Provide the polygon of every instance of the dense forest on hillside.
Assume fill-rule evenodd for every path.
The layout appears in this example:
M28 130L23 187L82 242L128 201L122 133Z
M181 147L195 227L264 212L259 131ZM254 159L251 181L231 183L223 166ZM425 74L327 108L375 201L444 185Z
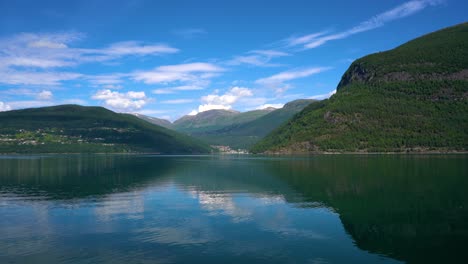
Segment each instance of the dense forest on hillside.
M165 153L207 153L211 151L207 145L187 136L147 122L129 114L118 114L101 107L86 107L74 105L62 105L52 107L36 108L4 112L0 112L0 153L81 153L86 152L90 153L103 152L142 152Z
M338 87L337 93L329 99L309 106L287 123L276 130L252 148L252 152L318 152L329 151L333 152L354 151L362 152L441 151L464 151L468 148L468 23L466 23L427 35L407 43L393 50L370 55L355 61L344 75Z

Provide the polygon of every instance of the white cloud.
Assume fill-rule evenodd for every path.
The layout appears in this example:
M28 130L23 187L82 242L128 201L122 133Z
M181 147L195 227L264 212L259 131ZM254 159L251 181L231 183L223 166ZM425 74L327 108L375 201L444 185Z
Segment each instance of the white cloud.
M92 75L86 76L86 79L91 83L96 86L103 85L117 85L123 82L122 78L126 76L125 74L118 73L114 73L112 74L96 75Z
M157 94L172 94L178 91L188 91L203 90L204 88L203 86L193 85L183 85L181 86L169 87L158 89L153 90L152 93Z
M308 68L297 70L284 71L274 75L256 80L255 83L259 84L274 90L276 94L281 94L292 87L292 85L285 82L296 79L308 77L322 72L331 69L328 67L311 67L313 68Z
M41 34L22 33L8 38L0 39L0 49L2 52L0 55L0 62L5 66L44 68L51 68L71 66L76 64L80 56L81 52L76 49L70 49L67 45L82 38L82 34L78 33Z
M64 81L74 80L79 78L83 76L82 74L70 72L44 72L26 71L8 70L8 69L4 71L0 70L0 83L8 84L13 85L38 85L55 86L59 85Z
M46 90L42 90L44 91L39 92L36 97L39 100L48 100L52 99L53 95L51 91Z
M188 73L197 72L201 73L206 72L220 72L225 70L213 64L208 63L194 62L196 63L179 64L175 65L171 65L161 66L156 69L163 72L171 72Z
M10 105L11 109L22 109L27 108L38 107L51 106L57 104L51 101L37 100L25 100L23 101L12 101L7 103Z
M198 112L197 110L193 110L187 115L192 116L193 116L199 113Z
M171 88L176 91L186 91L203 90L204 88L205 87L194 85L186 85L182 86L179 86Z
M190 83L190 85L195 85L200 82L204 84L204 80L209 79L226 70L218 66L210 63L194 62L196 63L192 63L182 64L162 66L158 67L153 70L149 71L145 71L135 72L132 76L134 80L143 82L147 84L166 84L176 82Z
M273 58L286 56L290 56L290 54L281 51L271 50L255 50L248 52L248 55L238 56L235 57L231 60L226 63L229 65L239 65L244 64L262 67L270 67L281 66L281 64L275 64L270 62Z
M298 70L286 71L278 73L269 77L259 79L254 82L265 86L269 88L274 89L277 94L281 94L292 87L291 85L284 82L290 81L295 79L308 77L312 75L320 73L329 69L331 69L327 67L312 67L314 68L309 68Z
M241 87L233 87L226 93L222 95L212 94L205 96L202 97L202 102L209 104L227 105L231 105L241 98L242 97L251 96L253 95L250 89Z
M251 55L247 56L237 56L235 57L231 60L226 63L229 65L236 65L247 64L257 66L263 66L268 65L268 62L261 57L256 55Z
M162 44L145 45L139 42L133 41L127 41L125 42L120 42L112 44L110 47L101 51L104 54L115 55L119 56L132 55L156 55L176 53L180 51L175 48Z
M316 95L308 97L308 99L312 99L319 100L326 99L330 97L334 94L336 93L336 89L329 92L330 93Z
M48 90L38 90L22 88L12 88L14 89L9 89L0 91L0 93L10 97L13 96L18 97L16 96L25 97L31 97L36 99L37 100L51 100L53 96L52 92Z
M132 111L140 109L147 104L149 100L144 92L140 92L130 91L126 93L122 93L105 89L107 90L101 90L95 93L91 99L104 101L105 105L113 109L120 111Z
M128 93L127 91L127 96L132 99L141 99L146 98L145 92L140 91L140 92L129 91Z
M247 88L241 87L234 87L230 89L223 95L218 95L217 93L208 95L202 97L201 100L204 103L198 107L198 111L194 110L189 115L193 115L200 112L217 109L222 109L227 110L231 109L233 104L234 104L242 98L247 97L254 96L251 90Z
M52 68L70 66L88 62L96 62L116 59L123 56L133 56L154 55L171 54L180 51L173 47L163 44L146 44L134 41L119 42L111 44L107 47L90 49L86 48L74 48L69 45L85 37L80 33L57 33L41 34L25 33L6 38L0 39L0 48L2 52L0 56L0 61L8 66L16 66L46 68Z
M195 101L192 99L175 99L173 100L169 100L161 101L161 103L166 104L180 104L189 103Z
M66 32L68 33L44 34L39 34L25 33L17 35L17 37L27 43L29 47L41 48L60 49L67 48L69 43L79 40L83 39L85 37L84 34L77 32Z
M254 109L259 110L260 110L272 107L273 108L279 109L283 107L285 105L283 104L265 104L260 106L259 106Z
M290 56L291 54L282 51L272 50L254 50L249 53L257 54L265 56L272 58L277 57Z
M49 40L45 39L42 39L29 43L28 47L41 48L58 49L67 48L67 45L64 43L56 42Z
M12 89L0 90L0 92L1 94L9 96L37 96L38 92L32 89L22 88L10 88Z
M7 57L1 58L0 56L0 61L3 65L10 66L28 67L45 68L52 68L70 66L75 65L73 64L75 63L57 59L35 58L27 57L23 57L17 56L19 57Z
M167 88L163 89L156 89L151 92L154 94L172 94L175 92L171 89L169 88L165 89Z
M311 42L324 35L329 32L325 31L322 31L322 32L315 33L302 36L298 37L292 37L286 40L289 46L294 46Z
M68 72L59 72L56 68L70 67L79 65L84 63L114 61L124 56L141 56L169 54L178 52L180 50L164 44L147 44L134 41L130 41L114 43L105 48L82 48L72 47L71 45L84 38L84 34L73 32L70 33L46 33L42 34L24 33L5 38L0 38L0 83L15 85L58 85L65 81L85 76L81 74ZM89 79L94 83L107 85L119 83L122 76L117 75L111 76L97 76ZM52 72L50 69L56 69Z
M198 107L198 111L197 113L203 112L211 110L229 110L233 107L230 105L212 104L203 104ZM193 113L194 109L191 113Z
M4 111L8 111L11 110L11 106L5 103L0 101L0 112Z
M381 27L389 22L412 15L430 6L435 6L445 2L441 0L412 0L404 3L392 9L379 14L345 31L331 34L325 31L308 35L298 37L290 38L286 40L289 46L303 45L303 49L310 49L318 47L330 41L334 40L343 39L356 34Z

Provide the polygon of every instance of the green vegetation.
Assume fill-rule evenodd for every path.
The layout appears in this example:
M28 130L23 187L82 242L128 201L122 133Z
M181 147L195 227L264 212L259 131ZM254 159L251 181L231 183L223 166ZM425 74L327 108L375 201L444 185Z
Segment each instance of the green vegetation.
M339 85L337 93L329 99L310 105L286 124L277 129L252 148L252 152L320 152L327 151L338 152L349 151L368 152L437 151L466 151L468 147L468 78L468 22L418 38L390 51L370 55L355 61L344 75Z
M208 131L214 131L228 126L242 124L256 119L270 112L275 109L266 109L264 110L257 110L245 112L242 113L237 111L229 110L211 110L199 113L193 116L185 116L175 121L173 125L174 129L178 131L187 133L191 134L196 133L200 133Z
M74 105L63 105L59 106L11 111L0 113L0 153L69 153L124 152L178 153L206 153L212 151L208 146L192 138L142 120L132 115L126 114L118 114L101 107L86 107Z
M265 136L276 128L281 125L314 101L309 99L300 99L288 103L281 109L268 108L260 110L256 110L245 112L240 112L229 110L213 110L202 112L194 116L185 116L174 122L172 128L180 132L186 133L194 137L213 145L224 146L228 146L232 149L248 149Z
M259 117L248 122L239 123L223 127L224 128L198 133L194 133L191 135L214 145L227 145L234 149L248 149L269 133L284 123L315 100L299 99L288 103L282 108L271 111ZM258 111L250 111L254 113Z
M144 120L150 123L160 126L170 129L172 129L172 124L169 120L163 119L158 118L144 115L140 114L132 114L139 118Z

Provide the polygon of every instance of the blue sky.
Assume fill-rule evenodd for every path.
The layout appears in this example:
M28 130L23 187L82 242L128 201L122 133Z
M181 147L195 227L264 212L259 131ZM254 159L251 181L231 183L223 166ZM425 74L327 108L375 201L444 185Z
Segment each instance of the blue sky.
M468 2L451 0L375 1L243 1L153 1L147 0L119 1L0 1L0 111L60 104L100 105L119 112L134 112L174 120L184 115L212 109L232 109L244 111L272 105L278 107L289 101L300 98L327 98L333 93L342 75L352 61L367 54L390 49L421 35L449 26L467 21Z

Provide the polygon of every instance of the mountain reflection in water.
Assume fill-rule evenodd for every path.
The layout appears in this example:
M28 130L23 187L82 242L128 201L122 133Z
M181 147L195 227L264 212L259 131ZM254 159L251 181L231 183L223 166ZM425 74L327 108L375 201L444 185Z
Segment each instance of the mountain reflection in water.
M468 260L468 253L464 250L468 242L468 157L464 155L399 156L395 155L356 156L344 155L299 157L205 156L62 155L58 156L2 156L0 162L0 263L7 263L195 263L381 263L403 262L412 263L456 263Z

